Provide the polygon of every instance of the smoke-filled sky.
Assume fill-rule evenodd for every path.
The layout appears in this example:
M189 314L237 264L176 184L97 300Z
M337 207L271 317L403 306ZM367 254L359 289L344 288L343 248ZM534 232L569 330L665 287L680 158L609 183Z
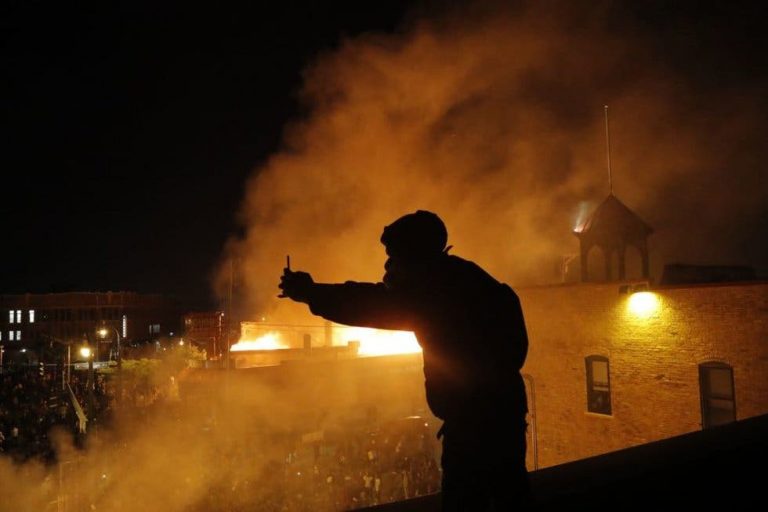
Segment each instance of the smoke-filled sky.
M657 279L665 262L751 264L768 275L764 166L766 117L763 6L756 2L552 2L381 2L374 5L337 2L192 7L187 3L15 3L4 8L2 127L4 242L0 257L4 293L121 289L182 295L198 307L213 307L226 291L232 257L238 299L246 317L270 312L285 255L320 280L380 278L383 255L378 239L383 225L416 208L433 209L445 219L454 253L473 259L513 285L557 281L557 263L578 249L571 231L579 213L594 207L608 192L603 105L610 105L614 193L656 230L650 239L652 271Z
M768 269L768 250L764 241L768 193L763 162L766 120L765 73L747 53L753 41L738 28L752 25L749 10L679 4L666 13L660 4L631 8L616 2L534 2L527 4L488 3L454 7L433 16L415 18L398 34L368 33L347 39L314 60L305 72L301 98L307 108L307 117L287 125L281 149L255 169L246 186L239 218L246 235L231 240L225 257L235 255L247 305L255 312L273 311L276 279L288 253L295 269L309 270L318 281L380 279L384 251L378 240L384 225L415 208L435 211L446 221L453 253L475 260L499 278L517 285L558 282L557 263L579 249L572 231L580 212L592 210L608 193L604 105L609 105L613 192L656 230L650 240L653 277L660 277L664 263L749 264ZM219 290L226 290L231 267L224 263L219 275Z

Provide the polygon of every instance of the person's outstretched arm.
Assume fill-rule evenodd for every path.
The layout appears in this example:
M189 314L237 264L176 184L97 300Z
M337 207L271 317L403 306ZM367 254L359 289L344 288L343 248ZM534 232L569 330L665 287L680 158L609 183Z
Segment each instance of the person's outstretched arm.
M282 291L281 297L285 297L308 304L312 313L337 323L355 326L399 330L413 330L412 313L413 309L406 299L391 291L382 283L363 283L350 281L339 284L331 284L315 283L309 273L297 271L295 272L285 268L279 287Z

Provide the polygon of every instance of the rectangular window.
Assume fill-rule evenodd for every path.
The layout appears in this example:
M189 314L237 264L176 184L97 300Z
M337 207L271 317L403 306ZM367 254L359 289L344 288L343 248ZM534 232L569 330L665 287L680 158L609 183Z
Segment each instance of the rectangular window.
M609 363L607 357L594 355L588 356L585 360L586 365L587 395L587 411L595 413L609 415L612 413L611 403L610 380Z
M28 311L29 317L29 323L34 323L35 321L35 310L30 310Z
M14 317L14 312L15 311L11 310L9 312L9 323L12 324L14 323L15 315Z
M736 418L735 409L735 396L733 380L733 370L729 365L717 362L711 362L699 365L700 393L702 416L702 428L709 428L733 422Z
M19 341L21 340L21 332L22 331L18 330L16 332L16 340Z
M16 323L21 323L21 315L22 311L21 310L17 310L16 313Z
M9 341L14 341L15 337L14 336L14 331L9 331L8 336L9 334Z

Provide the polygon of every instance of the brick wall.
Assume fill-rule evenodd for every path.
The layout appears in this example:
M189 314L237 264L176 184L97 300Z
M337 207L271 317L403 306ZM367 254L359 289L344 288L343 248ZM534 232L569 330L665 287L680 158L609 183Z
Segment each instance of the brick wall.
M737 420L768 413L768 284L761 283L652 289L659 306L644 319L635 315L628 308L629 295L619 293L617 282L517 289L522 303L530 339L529 355L523 371L533 383L530 408L535 415L537 467L544 467L694 431L701 429L701 415L698 365L707 361L722 361L733 367ZM585 358L589 355L602 355L610 360L612 415L606 416L587 412ZM533 447L529 445L529 465L533 467Z

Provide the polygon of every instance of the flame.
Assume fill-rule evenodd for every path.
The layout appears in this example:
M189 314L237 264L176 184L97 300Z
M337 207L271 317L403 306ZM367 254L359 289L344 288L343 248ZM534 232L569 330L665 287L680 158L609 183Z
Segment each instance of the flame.
M419 353L421 349L413 332L381 330L369 328L335 326L333 340L334 346L345 346L352 342L359 342L357 355L363 357L400 354ZM292 348L290 343L286 342L284 337L279 331L272 331L252 339L241 339L229 349L234 352L242 351L275 350Z
M351 341L358 341L360 344L358 351L358 355L363 356L375 356L412 353L417 353L422 351L413 332L405 331L394 331L380 330L369 328L362 328L350 327L343 330L342 339L346 345Z
M270 332L263 335L254 340L240 340L235 344L231 346L230 351L243 351L284 349L290 348L288 345L281 341L279 332Z
M590 211L590 203L586 201L581 201L578 205L578 209L575 220L573 228L573 232L578 233L582 232L588 219Z

